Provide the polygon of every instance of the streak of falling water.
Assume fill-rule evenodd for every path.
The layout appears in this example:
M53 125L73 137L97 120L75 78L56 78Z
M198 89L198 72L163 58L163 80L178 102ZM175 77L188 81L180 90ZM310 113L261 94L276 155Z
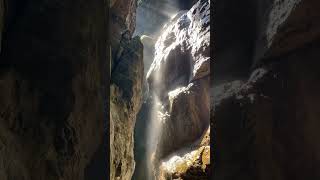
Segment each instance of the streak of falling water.
M146 35L156 39L157 37L161 36L163 26L170 21L171 18L179 12L179 0L149 0L153 3L146 3L139 7L137 11L137 19L136 30L134 35ZM157 147L158 142L161 134L163 121L168 117L168 113L165 112L163 105L160 99L155 91L161 89L162 84L160 83L162 78L162 73L158 71L155 75L153 89L148 95L152 95L152 105L147 126L146 137L146 155L147 165L146 170L147 180L155 180L154 174L153 161L152 159ZM150 67L152 61L156 59L157 54L161 56L161 50L157 50L157 47L151 46L144 42L144 66L147 71ZM150 51L150 48L156 51ZM147 72L144 73L147 75ZM154 53L156 54L149 54Z
M159 136L161 133L161 121L160 116L159 116L161 112L160 113L161 106L162 106L160 101L156 94L154 92L153 97L153 105L150 116L150 120L148 125L147 140L147 169L148 167L147 175L149 180L150 180L154 179L153 174L153 168L152 159L153 155L155 152Z
M158 95L160 95L157 93L165 93L163 92L158 92L162 90L163 90L162 78L163 72L161 72L160 64L156 64L160 62L159 61L158 59L163 57L163 49L161 48L158 49L156 44L155 49L154 61L153 64L157 70L152 71L154 72L153 78L153 86L150 93L148 94L152 94L152 105L149 122L147 129L147 154L146 152L147 158L147 174L148 180L153 180L155 179L154 174L155 169L157 169L160 167L152 167L154 166L153 161L154 163L154 154L156 150L158 142L159 142L159 137L161 136L163 123L169 116L169 115L160 99ZM170 22L177 14L178 13L173 14L167 22L167 23L171 23Z
M152 180L155 179L154 174L153 162L154 154L156 150L158 142L159 142L159 138L162 132L162 128L163 122L169 115L168 114L164 109L163 105L160 99L156 93L151 91L152 95L152 105L148 127L147 138L147 158L148 172L147 177L148 175L148 180ZM159 82L161 82L162 75L161 77L162 72L157 71L159 72L155 74L155 85L154 89L159 89L161 85Z

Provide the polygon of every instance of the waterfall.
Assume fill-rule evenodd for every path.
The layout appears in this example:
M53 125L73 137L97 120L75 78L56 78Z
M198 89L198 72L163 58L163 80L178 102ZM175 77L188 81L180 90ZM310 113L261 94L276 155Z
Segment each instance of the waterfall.
M154 179L153 174L154 169L153 166L153 160L159 137L159 136L161 134L162 124L163 117L164 119L166 114L161 111L162 107L162 104L157 95L154 93L152 97L153 105L150 116L150 120L148 125L147 140L147 154L146 152L147 158L147 164L148 166L147 175L150 180Z
M155 178L154 175L154 170L158 167L154 167L155 156L155 152L158 144L160 135L161 135L162 125L165 120L169 115L165 110L164 106L158 91L157 90L161 89L162 83L162 73L160 70L155 73L153 86L149 93L153 95L151 95L152 106L151 111L149 116L147 136L147 149L146 154L147 158L148 172L147 174L148 180L152 180ZM156 54L155 59L158 57Z
M146 152L148 169L147 174L148 180L156 179L156 174L158 170L159 160L155 155L157 148L161 135L164 122L170 117L168 110L165 106L170 95L168 93L168 89L164 88L165 84L163 83L166 81L163 77L165 72L162 71L166 68L161 67L167 63L162 61L165 56L167 52L164 49L162 35L170 33L166 28L176 19L181 16L184 12L178 12L173 14L164 26L162 30L163 31L156 43L154 48L154 52L155 52L153 61L147 74L147 79L152 76L152 85L150 84L148 85L153 87L149 89L149 93L151 96L152 106L151 111L149 117L147 128L147 148ZM177 78L173 83L179 82Z
M182 11L178 0L162 0L158 1L148 0L144 0L137 10L137 16L136 29L134 35L139 35L144 46L144 63L146 80L151 73L152 75L150 84L145 84L145 94L144 92L146 110L141 113L140 122L138 119L138 125L135 131L137 139L135 139L136 146L135 156L137 161L136 174L133 180L154 180L156 171L158 169L156 161L160 160L155 153L159 151L159 142L164 128L163 124L169 117L168 109L169 97L168 93L172 90L184 86L185 76L178 73L178 78L173 79L170 85L172 87L167 87L168 83L164 84L167 79L164 79L166 72L161 72L166 68L162 67L166 63L161 60L166 56L163 43L164 39L160 36L166 37L169 32L168 27L187 11ZM182 68L189 65L189 61L186 63L179 67ZM173 71L182 72L187 71L185 70L176 69ZM190 74L189 72L185 74Z

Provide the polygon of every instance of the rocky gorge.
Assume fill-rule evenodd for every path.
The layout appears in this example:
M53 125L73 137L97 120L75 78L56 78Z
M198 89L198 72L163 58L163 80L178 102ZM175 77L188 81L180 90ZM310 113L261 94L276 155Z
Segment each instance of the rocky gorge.
M177 0L173 1L161 0L112 0L108 1L96 0L0 0L0 180L83 180L100 179L123 180L181 179L186 180L208 179L223 180L253 180L320 179L320 146L318 142L320 124L319 65L320 15L319 11L320 3L316 0L248 0L244 1L230 0Z
M169 21L152 43L155 43L155 52L152 63L144 64L149 93L137 115L137 124L134 137L135 151L134 155L138 165L135 169L134 179L142 179L138 172L142 173L150 166L151 177L155 176L159 179L195 179L240 180L273 179L277 180L290 179L319 179L319 146L317 142L319 125L319 70L318 54L319 34L319 2L315 0L273 0L243 1L229 0L209 2L200 0L183 11L177 7L177 12L172 15ZM208 36L206 36L208 27L205 20L208 5L214 8L214 18L210 21L214 41L210 44L212 48L207 48ZM160 116L155 124L155 136L149 137L148 131L153 129L144 124L154 120L145 116L154 112L153 117ZM146 158L137 158L138 153L147 154ZM137 128L143 126L145 130L141 133ZM141 137L146 146L139 142ZM209 150L209 143L215 148ZM208 81L210 74L212 78L210 84ZM141 166L141 160L146 164ZM153 140L148 143L148 138Z
M27 0L23 1L11 0L0 0L0 37L1 41L0 74L0 180L60 180L113 179L128 180L132 178L137 167L134 143L137 117L146 105L142 103L148 95L146 88L146 73L149 67L145 71L144 64L144 46L149 43L149 48L157 40L146 36L136 36L136 25L138 2L134 0L88 1L74 0ZM187 146L193 151L199 148L200 155L205 154L205 157L191 153L205 162L203 168L205 172L208 163L208 134L209 120L200 113L208 111L207 93L208 79L208 40L209 30L206 25L200 23L201 19L208 15L208 4L205 0L192 9L196 16L181 20L179 15L173 20L199 30L193 36L197 38L204 37L200 45L194 48L191 45L195 39L184 38L185 43L189 43L188 47L177 46L176 51L182 58L192 54L196 57L184 59L190 67L182 71L176 69L174 63L169 63L168 70L175 72L172 77L184 79L183 87L176 87L176 80L171 88L179 89L171 99L172 110L178 117L172 117L177 124L167 124L164 131L172 132L171 127L182 125L181 118L186 117L178 107L180 103L188 102L186 109L194 109L193 117L186 122L199 125L189 140L186 136L177 136L178 146L170 147L166 150L157 145L159 160ZM201 92L201 100L206 100L199 110L194 107L200 102L192 103ZM189 28L181 26L182 30L175 30L178 34L185 35ZM161 143L166 147L168 137L161 135ZM163 93L169 93L171 85L167 83ZM188 7L183 7L190 9L196 2L190 0ZM106 162L109 162L110 172L109 176ZM199 9L205 4L204 12ZM166 40L165 46L169 45L170 40ZM163 39L171 39L164 34ZM161 100L164 104L170 101L163 101L164 95ZM190 124L186 124L191 132ZM160 165L156 173L160 173ZM184 52L184 47L189 52ZM199 164L198 159L194 164Z
M198 1L191 5L189 10L178 11L171 16L159 32L161 32L154 45L155 51L154 57L147 74L148 91L149 95L144 104L142 111L139 115L136 130L136 137L140 138L145 137L142 142L140 139L135 139L138 150L134 152L145 154L140 159L138 154L138 163L134 179L170 179L174 178L193 179L206 179L209 177L210 161L210 132L209 128L210 98L209 90L210 60L210 1Z

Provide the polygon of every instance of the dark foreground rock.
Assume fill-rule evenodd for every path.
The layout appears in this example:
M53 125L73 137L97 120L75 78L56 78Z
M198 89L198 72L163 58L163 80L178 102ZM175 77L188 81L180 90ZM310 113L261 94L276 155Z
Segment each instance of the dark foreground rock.
M320 74L317 68L319 64L319 52L320 45L318 28L320 24L313 19L319 17L319 1L275 1L256 1L258 23L254 24L257 28L252 43L257 45L251 51L248 62L252 70L245 70L249 76L246 80L239 76L233 76L232 81L240 79L244 82L237 81L232 83L230 79L226 80L225 88L213 88L216 99L214 99L213 122L216 129L216 150L214 151L215 163L214 179L221 180L257 180L272 179L276 180L297 179L319 179L320 160L319 147L317 140L320 135L318 130L320 126L319 121L319 80ZM242 58L233 57L233 61L241 64ZM226 1L225 7L234 6ZM232 46L225 41L225 47ZM223 64L224 58L217 58ZM228 77L222 73L220 77ZM218 35L224 36L223 31ZM220 21L224 21L220 15ZM215 68L219 69L219 63Z
M99 147L103 146L104 136L104 125L106 122L105 105L106 86L105 81L108 71L105 61L107 59L105 51L106 47L106 7L103 1L94 0L90 1L17 1L0 1L0 27L2 44L0 62L0 179L5 180L83 180L90 169L89 165L93 162ZM102 171L106 171L106 167L103 163Z

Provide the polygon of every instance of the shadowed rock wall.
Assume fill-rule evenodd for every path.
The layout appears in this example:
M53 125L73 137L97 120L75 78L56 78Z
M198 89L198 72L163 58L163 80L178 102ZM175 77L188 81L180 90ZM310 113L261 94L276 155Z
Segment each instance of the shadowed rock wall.
M107 30L106 19L106 5L104 1L43 1L29 0L31 1L0 1L0 27L2 34L0 65L0 140L0 179L47 180L70 179L83 179L88 167L94 156L99 146L103 144L105 118L104 105L106 91L105 78L109 72L106 63L107 56L106 51L106 34ZM102 171L106 171L105 165Z
M320 118L319 109L319 72L316 67L319 67L318 57L319 45L319 23L313 19L320 17L319 9L320 5L318 1L291 0L285 1L265 1L261 0L254 3L252 10L247 6L239 9L235 12L248 12L256 15L256 21L250 22L249 18L238 19L243 23L249 23L249 26L242 27L235 23L224 27L230 31L253 28L249 31L233 34L237 40L245 46L251 44L255 45L248 50L241 47L236 48L230 52L250 53L245 58L234 56L229 59L223 56L218 56L214 65L214 69L224 68L223 63L230 60L239 64L245 63L251 69L229 64L230 68L248 73L248 77L234 76L229 80L230 71L221 72L216 75L226 82L214 87L212 91L214 104L213 115L213 123L216 127L216 151L214 151L215 163L214 179L220 180L235 179L243 180L272 179L278 180L293 179L318 179L320 175L318 169L320 168L318 139L320 135L318 129L320 125L316 119ZM230 19L237 19L237 13L221 12L217 11L217 22L228 21L221 14L229 14ZM232 41L226 41L223 48L217 48L215 53L220 54L226 49L233 47ZM218 30L215 35L219 39L225 39L229 38L228 34ZM231 8L235 5L229 1L220 1L220 5L227 8ZM248 34L253 30L253 36ZM221 46L218 40L216 46ZM219 24L215 24L219 30Z

